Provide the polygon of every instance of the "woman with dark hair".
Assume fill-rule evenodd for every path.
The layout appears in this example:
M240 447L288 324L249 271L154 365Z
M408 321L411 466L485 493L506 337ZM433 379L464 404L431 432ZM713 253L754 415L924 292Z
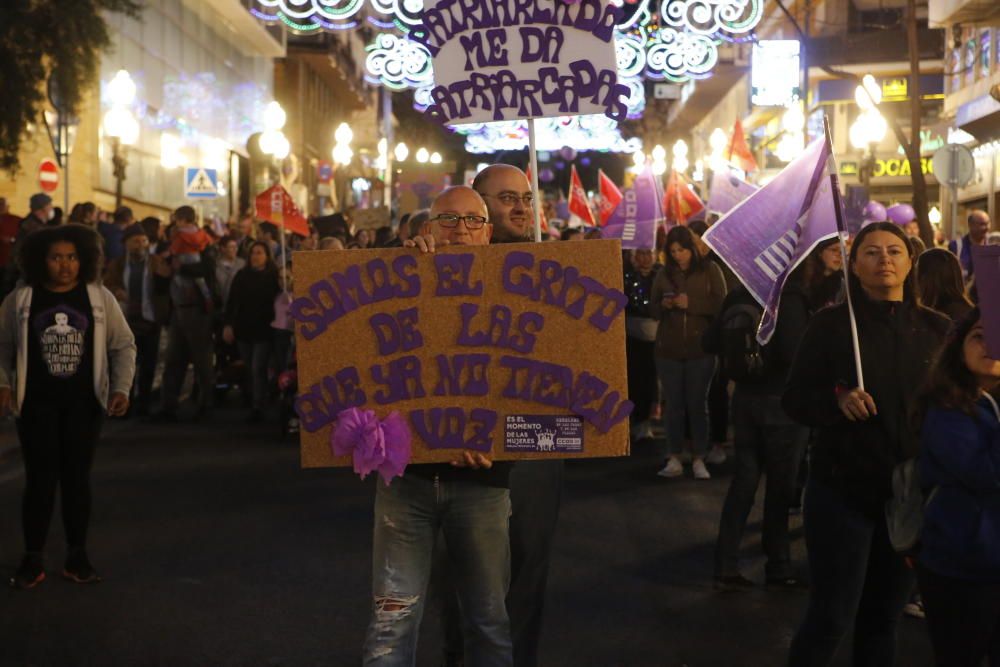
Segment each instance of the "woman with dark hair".
M916 280L919 301L924 306L944 314L954 321L960 320L974 308L968 297L962 277L961 266L956 256L945 249L935 248L926 251L918 257L916 268Z
M704 259L697 249L693 233L684 226L676 226L666 236L667 261L654 278L650 303L650 315L659 320L655 349L657 370L665 396L664 426L667 434L667 464L658 474L664 477L678 477L684 473L679 456L684 443L684 418L687 413L692 435L692 470L696 479L710 479L704 459L708 451L708 418L707 401L709 386L716 367L716 358L702 349L701 338L710 322L718 313L726 293L724 277L717 265Z
M61 490L62 512L68 550L63 577L81 584L101 581L86 555L86 541L91 502L90 470L104 415L119 416L126 414L135 367L136 348L132 334L114 295L97 283L101 258L100 241L96 231L78 224L41 229L27 237L19 255L25 284L11 292L0 307L0 415L14 411L24 460L26 481L22 516L26 553L10 584L16 588L31 588L45 580L43 553L58 486Z
M974 309L958 322L939 355L917 404L916 419L921 426L920 477L926 500L917 572L937 665L952 667L979 667L988 655L990 665L1000 665L1000 413L994 393L1000 385L1000 361L988 357L979 309Z
M918 304L913 283L912 248L898 225L882 221L863 227L850 249L848 286L856 317L865 388L859 387L847 303L835 305L818 313L810 320L789 375L781 403L791 418L816 430L805 497L805 535L811 574L810 597L805 619L793 640L788 663L790 667L829 665L844 636L854 627L854 664L893 665L895 651L896 627L913 586L913 573L889 543L883 504L891 495L891 475L896 464L917 454L917 442L907 412L948 327L947 318Z
M256 240L251 247L247 266L240 270L233 280L226 305L223 337L226 343L237 343L244 366L245 387L250 388L252 409L247 421L258 422L262 420L267 391L268 368L273 342L271 323L275 317L274 307L275 299L281 290L278 272L270 251L270 243Z

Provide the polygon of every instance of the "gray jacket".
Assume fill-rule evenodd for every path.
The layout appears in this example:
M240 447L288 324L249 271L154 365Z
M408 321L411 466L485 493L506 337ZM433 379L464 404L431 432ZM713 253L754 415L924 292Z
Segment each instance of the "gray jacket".
M95 396L105 410L110 394L119 392L129 396L135 372L136 347L133 335L115 298L109 290L97 284L87 284L94 325L94 365L93 374ZM25 397L29 326L33 289L23 285L7 296L0 307L0 388L17 387L13 404L15 414L19 414Z

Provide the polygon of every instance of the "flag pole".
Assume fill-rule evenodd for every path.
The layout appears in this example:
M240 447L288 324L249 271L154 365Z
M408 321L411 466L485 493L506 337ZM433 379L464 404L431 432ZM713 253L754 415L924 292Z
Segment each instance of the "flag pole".
M830 179L840 246L842 258L842 268L844 275L844 284L847 301L852 338L854 357L859 388L864 392L865 388L856 317L850 288L849 275L848 256L845 239L847 232L843 214L842 203L839 186L838 170L833 150L832 135L828 117L824 114L824 126L829 156L827 162L827 169Z
M531 175L531 186L533 198L534 230L534 240L539 243L542 240L541 231L541 211L542 201L539 195L537 153L536 148L535 119L532 117L527 119L529 142L529 159Z

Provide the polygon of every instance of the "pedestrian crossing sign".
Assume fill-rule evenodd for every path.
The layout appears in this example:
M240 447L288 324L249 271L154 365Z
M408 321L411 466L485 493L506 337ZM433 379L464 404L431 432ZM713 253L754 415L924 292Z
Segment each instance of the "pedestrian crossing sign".
M193 167L195 168L186 168L185 179L185 196L189 198L214 198L218 196L218 183L217 170L213 169Z

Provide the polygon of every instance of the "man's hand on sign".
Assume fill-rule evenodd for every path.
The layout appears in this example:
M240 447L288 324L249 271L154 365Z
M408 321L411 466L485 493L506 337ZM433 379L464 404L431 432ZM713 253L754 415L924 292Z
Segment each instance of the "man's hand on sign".
M437 245L448 245L447 241L437 243L432 235L428 234L426 235L418 235L403 242L403 247L415 247L419 249L421 253L434 253Z
M873 397L858 387L849 391L843 391L838 396L838 406L842 413L851 421L864 421L876 415L877 411Z
M481 453L464 450L460 459L452 461L450 465L461 468L484 469L490 469L493 464L491 459Z
M676 308L683 309L688 309L688 295L685 293L681 293L676 295L674 299L674 304Z

